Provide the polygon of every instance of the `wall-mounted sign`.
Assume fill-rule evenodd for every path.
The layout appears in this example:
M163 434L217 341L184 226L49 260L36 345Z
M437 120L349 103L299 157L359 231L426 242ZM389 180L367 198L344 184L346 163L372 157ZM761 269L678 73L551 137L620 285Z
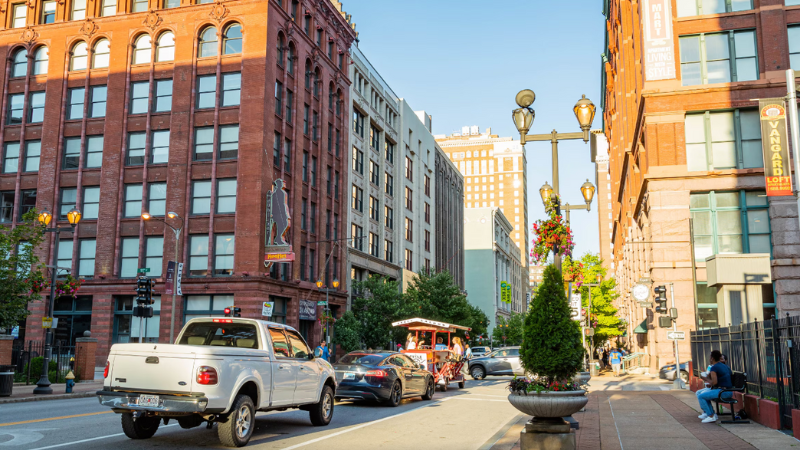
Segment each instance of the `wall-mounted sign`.
M305 299L299 299L299 320L316 320L317 302L311 300Z
M274 302L263 302L262 305L262 316L269 317L271 318L274 307Z
M676 79L675 58L671 6L671 0L643 0L642 6L643 16L642 15L644 43L643 47L645 59L645 76L647 81Z
M571 316L573 320L582 321L582 314L581 293L573 293L570 298L570 307L572 311Z
M265 253L265 263L286 262L290 262L295 260L295 254L292 252L274 252L270 253Z
M787 137L786 111L784 99L779 98L759 99L759 114L761 126L762 142L762 150L763 154L767 196L792 196L791 167Z

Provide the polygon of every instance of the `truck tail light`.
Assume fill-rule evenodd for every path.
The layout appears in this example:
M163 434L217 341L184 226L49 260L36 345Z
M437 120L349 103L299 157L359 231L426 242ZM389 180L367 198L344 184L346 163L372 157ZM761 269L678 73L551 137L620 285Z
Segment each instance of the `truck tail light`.
M109 371L109 361L107 360L104 371L104 379L108 377Z
M382 370L371 370L367 372L366 372L365 376L370 377L375 377L382 378L387 376L386 372Z
M206 366L202 366L198 368L197 377L197 383L203 385L216 385L218 382L218 375L216 369L212 367Z

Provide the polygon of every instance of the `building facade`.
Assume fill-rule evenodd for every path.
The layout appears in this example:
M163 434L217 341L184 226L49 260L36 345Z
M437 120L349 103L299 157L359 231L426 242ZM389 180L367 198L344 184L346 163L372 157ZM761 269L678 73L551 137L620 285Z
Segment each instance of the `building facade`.
M632 350L648 353L651 373L672 360L673 343L657 325L657 313L634 302L629 293L632 285L647 277L656 285L674 286L678 329L686 331L748 322L800 311L800 236L794 197L766 197L760 127L755 99L786 96L785 69L800 67L792 52L800 51L800 11L795 0L764 0L725 2L651 0L635 3L613 0L605 2L608 47L604 55L604 132L608 140L613 222L611 233L614 268L622 296L619 306L628 319ZM681 355L689 355L689 340L679 341Z
M607 138L602 132L592 131L591 140L591 152L592 162L596 163L595 184L597 190L596 197L599 225L599 254L607 271L608 276L614 276L614 269L615 265L613 255L612 235L613 225L613 205L611 193L611 176L609 170L609 151Z
M313 281L341 277L347 254L324 241L344 233L348 202L345 191L349 92L348 51L356 35L339 7L327 1L158 2L80 2L30 2L22 9L7 1L0 47L7 68L0 73L5 98L0 125L3 171L0 175L3 221L13 226L28 209L50 210L61 226L67 211L77 206L84 214L75 234L61 233L57 263L85 281L76 298L60 298L55 301L56 339L68 344L88 329L98 340L98 364L104 361L111 343L138 341L138 323L131 315L137 268L149 268L158 293L163 293L167 263L175 252L184 264L182 292L173 310L170 297L160 295L155 316L146 323L145 341L168 342L173 313L177 331L188 318L221 314L224 306L240 306L243 316L261 318L262 301L274 300L273 320L294 325L311 341L318 339L321 331L315 317L301 316L299 303L323 299ZM287 235L296 257L294 263L275 264L267 271L264 261L266 194L277 179L283 179L293 226ZM24 340L42 339L41 319L45 302L37 302L24 328ZM345 308L345 286L330 296L334 315ZM48 262L55 242L50 234L39 256ZM178 243L162 221L183 230ZM141 212L148 211L154 218L144 222Z
M477 126L463 127L462 133L454 133L448 136L436 135L437 142L465 179L464 203L467 209L474 208L499 207L514 229L511 236L520 251L520 258L527 269L529 244L527 202L527 190L526 161L524 150L519 141L509 137L503 138L491 134L490 128L481 134Z
M435 238L436 242L435 259L435 266L437 270L448 270L453 277L455 282L463 291L466 287L465 280L466 273L465 258L464 185L464 178L440 147L436 144L435 163Z
M528 273L519 257L519 250L512 237L514 229L510 222L506 219L500 208L469 208L465 210L465 264L467 299L470 303L484 311L490 321L489 336L500 318L508 319L511 312L522 313L527 311ZM511 285L511 301L504 301L501 292L501 286L504 282Z

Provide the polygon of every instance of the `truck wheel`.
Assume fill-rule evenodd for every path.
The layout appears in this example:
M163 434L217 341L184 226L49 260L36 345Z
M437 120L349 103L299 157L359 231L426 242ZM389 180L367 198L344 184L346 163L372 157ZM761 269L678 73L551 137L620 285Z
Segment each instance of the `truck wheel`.
M123 413L121 416L121 420L122 428L126 436L131 439L147 439L152 437L156 432L160 423L160 419L156 417L151 417L141 416L135 420L132 413Z
M433 398L435 391L435 385L432 378L429 378L426 385L426 389L425 393L422 397L423 400L430 400Z
M227 418L227 421L218 423L218 436L222 444L228 447L241 447L246 445L249 441L254 430L255 408L252 400L249 396L240 394L236 397L230 413Z
M334 400L332 388L327 385L323 387L319 403L310 406L312 407L309 409L310 415L310 420L314 426L325 426L329 424L332 418L334 406Z

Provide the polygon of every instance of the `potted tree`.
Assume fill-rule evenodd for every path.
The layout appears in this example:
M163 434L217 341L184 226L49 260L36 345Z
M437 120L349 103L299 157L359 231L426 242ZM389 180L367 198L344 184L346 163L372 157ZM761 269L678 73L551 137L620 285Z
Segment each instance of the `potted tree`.
M578 322L571 319L570 308L563 287L563 282L560 272L551 264L544 271L543 283L539 287L525 320L523 341L520 351L520 359L526 373L534 374L531 379L517 378L511 381L508 387L511 392L508 398L511 404L523 413L534 416L533 422L555 420L563 422L561 418L576 413L588 403L586 392L573 378L583 367L584 349L581 342L581 331Z

